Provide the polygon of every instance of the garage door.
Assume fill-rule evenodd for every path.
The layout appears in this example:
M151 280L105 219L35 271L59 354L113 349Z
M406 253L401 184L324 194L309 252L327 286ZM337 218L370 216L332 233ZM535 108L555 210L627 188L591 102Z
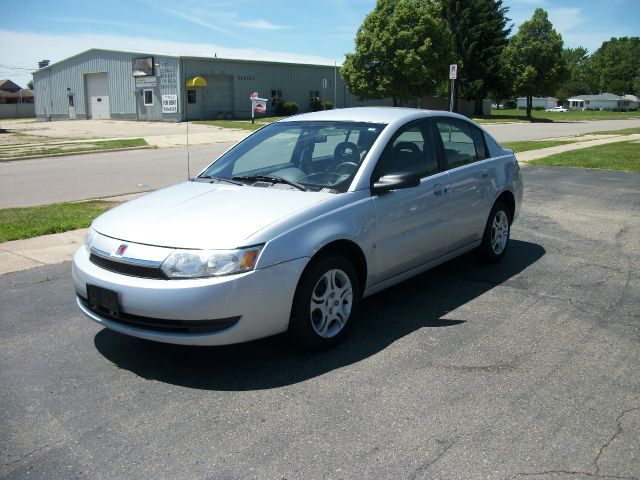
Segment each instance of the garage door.
M93 74L86 74L85 77L87 97L87 102L88 118L97 119L109 119L110 115L109 100L108 81L107 73L97 73Z
M232 112L234 108L233 103L233 76L206 76L207 86L203 88L203 99L202 110L205 118L214 118L220 112Z

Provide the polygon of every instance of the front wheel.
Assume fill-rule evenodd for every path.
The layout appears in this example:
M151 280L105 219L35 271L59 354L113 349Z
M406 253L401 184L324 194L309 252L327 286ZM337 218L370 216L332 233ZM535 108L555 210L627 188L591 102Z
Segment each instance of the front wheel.
M510 215L506 205L503 201L499 201L494 204L486 224L481 245L478 247L477 252L481 260L491 263L495 263L501 260L506 253L508 246L510 235Z
M303 274L297 289L293 304L289 330L289 335L294 343L308 349L320 350L332 347L340 341L346 334L358 307L360 294L358 278L356 271L350 262L342 256L335 254L331 254L312 261Z

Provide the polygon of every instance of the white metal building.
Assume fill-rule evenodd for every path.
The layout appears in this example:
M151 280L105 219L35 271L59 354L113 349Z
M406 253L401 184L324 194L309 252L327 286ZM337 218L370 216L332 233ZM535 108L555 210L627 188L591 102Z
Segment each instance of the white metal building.
M348 91L340 75L339 67L275 62L165 55L97 49L91 49L40 69L33 73L36 102L36 117L40 120L81 119L116 119L170 121L223 118L245 118L250 116L250 94L257 91L260 97L270 99L266 115L274 115L278 102L290 100L297 102L301 111L311 110L311 98L331 101L336 108L365 105L392 105L392 99L376 101L360 101Z

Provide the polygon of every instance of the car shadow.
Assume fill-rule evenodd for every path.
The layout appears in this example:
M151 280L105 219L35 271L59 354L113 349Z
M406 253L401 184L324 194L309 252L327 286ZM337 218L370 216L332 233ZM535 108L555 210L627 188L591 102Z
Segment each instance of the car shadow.
M105 329L96 334L94 343L100 353L119 367L142 377L191 388L232 391L267 389L297 383L362 360L379 352L397 340L422 328L455 328L465 321L442 318L450 312L515 276L540 259L546 252L542 246L528 242L511 240L509 252L501 263L493 265L479 265L471 254L460 257L366 299L362 303L359 317L345 341L329 351L312 353L301 351L287 342L283 335L243 344L219 347L202 347L171 345L138 339Z

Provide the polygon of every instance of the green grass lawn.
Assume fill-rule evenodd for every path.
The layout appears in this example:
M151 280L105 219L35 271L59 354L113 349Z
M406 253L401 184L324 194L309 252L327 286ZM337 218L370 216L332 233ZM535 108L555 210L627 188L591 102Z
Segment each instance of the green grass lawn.
M532 119L526 119L526 110L515 109L501 110L493 109L491 116L473 116L472 119L480 123L491 123L503 121L520 121L543 122L565 121L588 120L608 120L617 119L640 118L640 111L621 112L599 111L576 111L560 112L532 111Z
M534 150L573 143L574 143L580 139L573 140L575 141L567 140L558 141L556 140L532 141L506 142L501 144L503 147L511 149L516 153L525 151Z
M118 202L96 201L62 203L35 207L0 209L0 242L34 237L54 233L58 233L88 227L93 219L102 213L119 204Z
M619 142L556 154L541 159L533 160L527 163L548 166L563 166L585 168L620 170L634 172L640 172L640 142Z
M195 121L192 123L213 126L224 128L230 128L254 131L260 128L267 124L271 123L285 117L275 116L270 117L265 117L255 118L255 123L251 123L251 120L209 120Z
M140 147L148 146L148 143L142 138L135 138L133 139L110 140L82 143L70 143L62 145L58 145L31 147L27 145L15 145L0 147L0 159L5 158L9 158L39 155L43 156L62 153L76 153L104 151L123 148Z

